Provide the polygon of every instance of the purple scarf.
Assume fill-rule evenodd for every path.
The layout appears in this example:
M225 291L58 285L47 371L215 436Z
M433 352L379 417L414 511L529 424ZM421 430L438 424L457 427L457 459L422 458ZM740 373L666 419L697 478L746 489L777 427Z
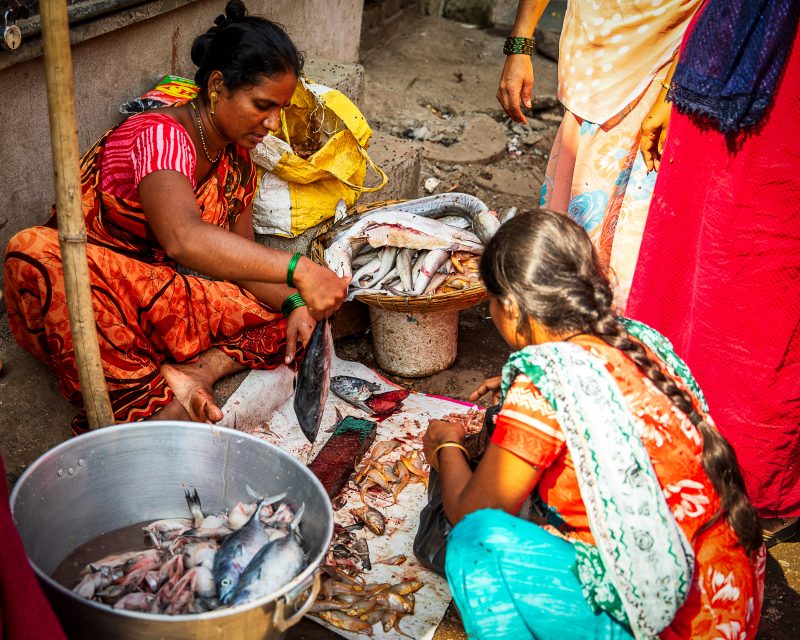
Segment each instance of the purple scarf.
M737 132L756 125L762 120L770 104L795 38L800 12L800 0L708 0L686 42L671 83L669 98L680 112L707 117L721 132Z

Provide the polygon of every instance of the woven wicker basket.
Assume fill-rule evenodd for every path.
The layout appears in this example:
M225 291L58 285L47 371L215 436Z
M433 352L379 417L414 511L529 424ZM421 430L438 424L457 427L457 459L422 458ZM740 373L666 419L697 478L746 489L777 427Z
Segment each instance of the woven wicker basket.
M408 313L430 313L456 311L474 306L483 300L486 296L486 289L480 282L465 289L458 291L418 296L396 296L376 294L357 295L356 299L370 306L387 310ZM326 265L324 258L325 242L325 234L333 225L333 218L326 223L320 225L318 234L311 243L309 252L312 259L319 264ZM400 203L406 200L385 200L352 207L348 212L348 216L359 215L382 207Z

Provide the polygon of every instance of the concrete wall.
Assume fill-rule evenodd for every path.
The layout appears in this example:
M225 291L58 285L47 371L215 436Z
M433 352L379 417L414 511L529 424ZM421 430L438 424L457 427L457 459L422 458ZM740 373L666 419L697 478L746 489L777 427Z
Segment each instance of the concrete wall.
M423 10L419 0L369 0L365 3L361 28L361 52L365 53L371 49L378 47L397 32L404 21L412 19Z
M426 15L442 16L453 20L486 26L491 26L505 17L510 11L515 11L518 5L517 0L420 0L422 12Z
M167 72L192 77L195 69L189 54L193 37L209 28L224 8L223 0L198 0L162 14L83 41L72 47L79 144L82 151L89 147L101 134L120 120L119 104L141 93ZM6 67L14 52L0 52L0 91L0 158L0 251L4 252L9 238L20 229L40 223L45 219L54 200L52 167L43 61L40 57ZM246 2L250 13L263 15L284 25L290 35L307 56L350 62L356 61L358 56L363 0L250 0ZM29 42L22 45L33 48L37 43Z

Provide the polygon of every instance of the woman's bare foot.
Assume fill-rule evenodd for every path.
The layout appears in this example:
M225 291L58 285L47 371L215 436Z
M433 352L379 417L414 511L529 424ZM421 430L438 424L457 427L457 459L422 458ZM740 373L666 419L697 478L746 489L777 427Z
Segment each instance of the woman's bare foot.
M213 424L220 421L224 415L215 401L213 393L213 384L220 379L244 368L216 348L201 353L196 362L185 364L163 364L160 371L175 394L177 403L174 401L153 415L151 419L165 419L188 420Z
M149 420L154 421L157 420L165 420L192 421L191 417L177 399L173 399L169 404L163 407L146 419Z

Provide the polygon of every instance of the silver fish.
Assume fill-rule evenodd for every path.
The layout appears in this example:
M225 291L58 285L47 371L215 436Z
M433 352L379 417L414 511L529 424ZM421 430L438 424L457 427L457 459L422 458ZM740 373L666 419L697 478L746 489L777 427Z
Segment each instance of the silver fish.
M331 379L331 391L338 397L355 407L370 414L373 412L364 402L374 393L380 390L381 386L356 377L348 376L336 376Z
M398 251L398 247L385 247L380 253L380 263L379 267L369 280L365 283L365 287L375 286L375 284L383 279L393 268Z
M436 219L443 223L462 229L466 229L470 227L470 220L464 217L455 215L448 215Z
M517 207L511 207L504 212L498 215L498 219L500 222L502 224L506 222L516 216L518 211Z
M422 295L425 291L432 278L442 265L449 261L450 255L448 251L438 249L429 252L424 259L419 276L415 284L412 295Z
M294 401L294 410L303 433L312 444L317 436L330 386L330 371L333 352L333 341L328 320L325 318L317 323L308 344L304 360L300 367Z
M379 251L368 246L365 246L366 251L363 250L353 259L352 264L352 268L358 268L368 263L378 257Z
M297 533L297 528L303 509L301 508L290 526L291 530L289 535L280 538L269 543L259 550L250 562L239 580L236 592L231 601L232 605L242 604L272 593L292 580L302 571L306 562L306 556Z
M214 558L214 569L213 573L219 599L224 603L228 603L232 597L242 574L251 560L257 553L269 540L268 536L260 522L260 512L262 507L283 499L285 494L278 496L261 500L252 516L245 525L226 538L221 545Z
M424 291L423 290L423 295L435 292L435 291L444 281L447 277L447 274L436 272L430 280Z
M413 250L404 248L399 251L396 264L401 283L402 290L405 292L409 292L413 290L412 268L412 256Z
M202 527L204 518L202 511L200 498L195 487L191 491L187 489L184 492L186 501L194 519L194 528L196 529Z
M501 225L500 221L490 212L482 212L475 216L472 223L474 233L479 237L484 246L486 245L496 232Z
M429 251L422 250L424 251L419 251L412 265L412 280L415 284L418 278L424 261Z
M375 257L368 262L357 269L353 275L352 281L357 284L360 284L361 280L367 276L371 276L379 271L381 265L381 261L379 258ZM353 260L352 266L356 267L356 260Z
M468 194L456 192L450 192L421 198L375 209L362 216L352 216L335 225L328 231L319 237L326 247L340 239L354 226L366 217L378 214L391 213L399 211L411 213L419 216L433 218L442 218L449 215L457 215L471 222L476 215L489 210L488 206L476 197Z
M351 264L354 252L361 248L365 239L373 247L384 246L403 247L417 249L430 249L463 250L478 253L482 252L483 246L479 238L473 233L443 224L433 219L415 215L401 210L381 213L379 211L361 219L348 229L324 251L324 255L327 265L340 275L351 275L352 271Z

